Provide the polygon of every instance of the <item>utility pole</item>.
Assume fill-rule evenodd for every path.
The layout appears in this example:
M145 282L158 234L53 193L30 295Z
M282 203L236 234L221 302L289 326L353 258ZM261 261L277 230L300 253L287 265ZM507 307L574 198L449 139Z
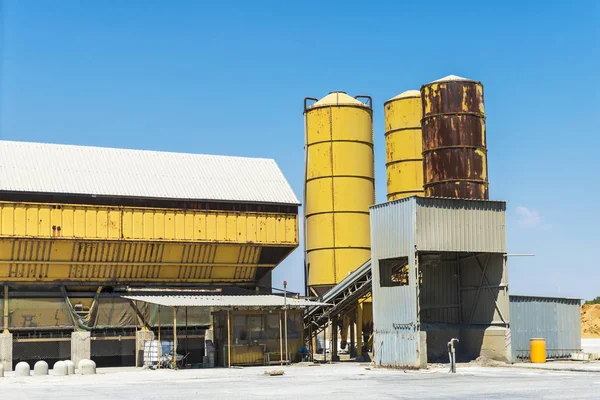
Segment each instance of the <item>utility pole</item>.
M284 286L284 323L285 341L285 345L286 363L290 364L289 363L288 342L287 316L287 291L286 289L287 285L287 281L284 280L283 284Z

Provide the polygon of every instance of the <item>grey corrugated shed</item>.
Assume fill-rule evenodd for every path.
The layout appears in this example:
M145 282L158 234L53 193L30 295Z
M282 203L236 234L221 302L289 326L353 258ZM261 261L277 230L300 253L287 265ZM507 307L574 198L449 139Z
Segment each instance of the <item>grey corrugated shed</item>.
M487 252L506 253L506 203L502 201L476 200L441 198L430 198L413 196L408 198L380 204L371 207L371 214L376 211L378 216L372 223L371 230L375 229L375 235L382 236L380 241L387 250L383 249L382 258L405 256L411 251L407 246L411 240L419 251ZM414 236L414 239L404 239L408 235ZM391 254L384 257L385 252Z
M414 269L414 251L410 251L414 246L414 224L416 203L413 198L396 201L397 206L378 205L371 208L371 257L373 280L372 287L374 334L374 349L376 365L388 367L418 367L420 362L420 345L417 318L417 302ZM409 285L402 287L381 287L380 282L379 260L398 257L408 256L411 267L410 272Z
M275 307L279 308L284 306L284 297L272 295L133 295L121 297L131 300L138 301L172 307L211 307L215 308L224 307ZM318 305L328 305L325 303L321 303L304 299L297 299L289 297L286 299L288 307L306 307Z
M574 353L581 350L581 319L580 308L581 300L577 299L522 296L510 295L511 335L513 360L524 359L529 359L530 338L544 338L546 342L547 358L568 358Z
M235 157L93 147L6 141L0 141L0 191L149 198L183 200L233 201L242 202L299 205L299 201L274 160L270 159Z

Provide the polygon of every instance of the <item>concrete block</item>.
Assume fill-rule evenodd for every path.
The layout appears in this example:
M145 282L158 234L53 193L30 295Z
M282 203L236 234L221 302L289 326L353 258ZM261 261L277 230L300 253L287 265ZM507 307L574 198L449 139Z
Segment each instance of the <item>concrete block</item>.
M68 369L67 364L63 361L58 361L54 364L53 369L53 375L58 376L63 376L68 375Z
M419 332L420 346L420 368L423 369L427 369L428 358L427 345L427 332L421 331Z
M0 365L2 365L5 371L12 371L12 356L13 352L12 333L0 333Z
M71 359L75 365L79 365L79 361L85 359L90 359L91 355L91 337L90 332L73 332L71 338Z
M65 360L64 362L67 367L67 375L73 375L75 372L75 367L73 361L69 360Z
M49 366L48 365L46 361L40 360L35 363L34 367L34 371L33 375L35 376L39 376L48 375Z
M87 359L82 359L84 360L80 360L78 366L77 370L78 374L83 375L89 375L96 374L96 365L94 361Z
M505 362L510 362L511 358L510 329L499 327L466 327L461 329L459 347L460 351L465 353L472 358L485 357L493 360Z
M22 361L17 364L15 368L15 376L21 377L30 376L30 367L28 363Z

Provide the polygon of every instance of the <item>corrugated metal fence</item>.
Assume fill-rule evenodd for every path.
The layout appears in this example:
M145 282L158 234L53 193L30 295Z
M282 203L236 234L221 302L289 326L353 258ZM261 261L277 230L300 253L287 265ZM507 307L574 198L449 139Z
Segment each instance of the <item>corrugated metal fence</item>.
M529 343L531 338L543 338L546 340L547 358L569 358L573 353L581 350L580 299L521 296L510 295L510 304L512 352L513 361L529 358Z

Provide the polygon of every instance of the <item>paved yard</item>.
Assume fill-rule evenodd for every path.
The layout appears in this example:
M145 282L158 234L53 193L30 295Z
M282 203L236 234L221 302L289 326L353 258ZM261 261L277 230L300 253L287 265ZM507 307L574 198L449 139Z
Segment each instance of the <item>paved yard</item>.
M434 368L420 372L378 369L366 370L365 365L346 363L331 365L284 367L285 375L276 377L263 376L264 370L278 369L277 367L173 371L167 370L154 371L129 368L113 368L99 369L96 376L39 377L17 378L10 373L4 378L0 378L0 394L2 399L41 399L50 398L73 399L159 399L192 398L225 399L342 398L351 399L434 398L446 399L459 398L513 399L530 398L564 399L569 398L597 398L600 388L600 373L530 370L511 367L459 367L457 375L448 374L446 368Z

